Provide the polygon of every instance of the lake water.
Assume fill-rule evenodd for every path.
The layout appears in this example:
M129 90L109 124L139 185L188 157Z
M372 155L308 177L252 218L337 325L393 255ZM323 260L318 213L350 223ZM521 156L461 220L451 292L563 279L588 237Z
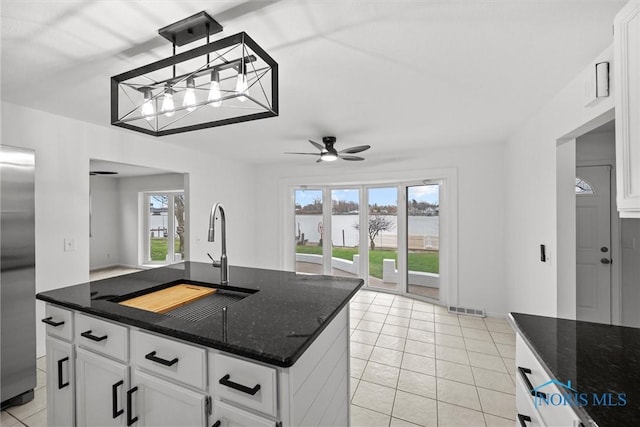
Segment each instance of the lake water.
M359 221L359 215L332 215L332 242L334 246L357 246L359 238L359 231L352 226ZM410 216L408 220L409 235L411 235L439 237L439 216ZM322 223L322 215L295 215L295 233L297 237L299 231L305 234L305 238L310 242L319 242L320 236L318 229L318 225ZM397 236L397 220L396 216L384 215L380 215L392 222L393 226L390 231L384 231L380 232L380 236ZM343 230L344 232L344 245L343 242Z

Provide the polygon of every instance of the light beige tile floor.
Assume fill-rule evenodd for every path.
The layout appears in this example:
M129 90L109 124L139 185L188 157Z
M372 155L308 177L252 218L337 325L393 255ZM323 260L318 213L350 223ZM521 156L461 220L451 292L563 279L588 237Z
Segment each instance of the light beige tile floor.
M403 427L407 426L472 427L513 426L515 422L515 385L514 378L515 336L506 320L497 318L481 318L451 315L442 307L404 297L368 291L360 291L351 302L351 419L353 427Z
M353 427L476 427L513 426L515 422L515 394L514 371L515 337L505 319L471 317L450 315L441 307L404 297L369 291L360 291L351 302L351 419ZM44 357L37 360L37 388L32 402L2 411L0 422L1 427L46 426L46 361Z

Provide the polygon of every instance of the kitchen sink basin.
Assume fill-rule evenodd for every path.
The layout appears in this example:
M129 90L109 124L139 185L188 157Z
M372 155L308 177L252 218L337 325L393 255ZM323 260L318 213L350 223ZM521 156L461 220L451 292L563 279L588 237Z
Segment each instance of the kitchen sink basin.
M202 284L185 281L178 281L150 289L142 293L138 292L120 297L111 301L127 306L192 321L198 321L210 316L256 292L255 290L236 288L216 288Z

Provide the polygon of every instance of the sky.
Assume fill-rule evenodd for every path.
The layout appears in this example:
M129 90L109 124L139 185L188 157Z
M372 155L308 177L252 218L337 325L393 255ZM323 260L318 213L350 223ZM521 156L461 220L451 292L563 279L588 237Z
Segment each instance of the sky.
M423 201L434 204L438 204L439 196L439 185L420 185L408 187L408 200L414 199L419 202ZM373 188L369 189L369 204L388 205L397 205L397 187L385 187L383 188ZM304 206L313 203L314 199L322 199L322 190L304 189L306 190L296 190L295 197L295 203ZM332 192L332 199L337 200L359 202L359 189L334 189Z

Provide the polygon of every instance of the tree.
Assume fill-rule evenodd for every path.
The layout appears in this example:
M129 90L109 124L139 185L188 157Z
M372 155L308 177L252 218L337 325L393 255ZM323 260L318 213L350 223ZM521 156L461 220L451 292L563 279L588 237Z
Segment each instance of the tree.
M370 242L370 249L375 251L375 244L374 240L381 231L389 231L393 229L395 225L389 218L377 215L370 215L368 223L368 231ZM352 226L359 231L359 224L357 222Z
M178 251L181 255L181 259L184 260L184 242L185 220L185 210L184 195L182 194L180 195L176 195L174 199L174 214L176 219L177 225L177 233L179 237L179 247Z

